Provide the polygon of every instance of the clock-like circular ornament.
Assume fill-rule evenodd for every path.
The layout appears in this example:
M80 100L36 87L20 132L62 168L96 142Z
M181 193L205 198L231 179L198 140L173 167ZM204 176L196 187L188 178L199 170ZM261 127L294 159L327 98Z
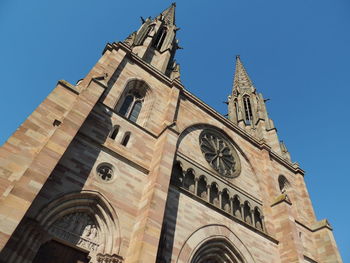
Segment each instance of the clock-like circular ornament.
M222 176L229 178L233 178L238 176L240 172L240 161L237 153L232 144L227 140L225 136L214 130L203 130L199 136L200 146L202 152L206 160L212 168L218 172Z

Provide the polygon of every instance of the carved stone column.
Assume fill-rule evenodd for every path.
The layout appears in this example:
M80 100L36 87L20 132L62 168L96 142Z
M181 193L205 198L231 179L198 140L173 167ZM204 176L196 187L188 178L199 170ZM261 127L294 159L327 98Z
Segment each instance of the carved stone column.
M207 190L207 202L210 203L210 189L211 185L208 185L206 186Z
M196 178L194 179L195 183L194 194L197 195L198 195L198 178Z
M121 263L123 262L123 258L120 256L115 254L111 255L107 254L98 254L97 257L97 263Z
M234 214L234 210L233 207L234 209L233 202L233 198L231 198L229 199L230 205L230 213L234 216L235 216Z
M255 226L255 223L254 216L255 218L254 214L254 210L250 210L252 222L252 226L256 227Z

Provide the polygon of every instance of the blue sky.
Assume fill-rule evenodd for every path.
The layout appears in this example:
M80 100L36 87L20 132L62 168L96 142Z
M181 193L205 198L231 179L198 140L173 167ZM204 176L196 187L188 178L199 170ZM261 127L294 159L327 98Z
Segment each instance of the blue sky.
M224 115L227 111L224 102L231 90L235 55L239 54L258 91L271 100L267 102L268 110L278 129L280 139L284 140L292 156L306 172L306 180L318 219L328 218L334 228L334 233L344 261L350 263L349 196L350 175L348 167L350 155L349 128L350 80L350 29L350 2L346 0L298 0L292 1L270 0L225 1L179 0L177 4L177 25L182 28L177 34L183 49L178 52L177 59L181 66L182 80L187 89ZM73 83L82 78L97 61L106 43L121 40L140 26L140 17L155 16L169 5L170 1L150 0L121 1L103 0L48 1L40 0L33 1L1 0L0 5L0 67L1 87L0 120L1 126L0 141L1 145L51 91L60 78Z

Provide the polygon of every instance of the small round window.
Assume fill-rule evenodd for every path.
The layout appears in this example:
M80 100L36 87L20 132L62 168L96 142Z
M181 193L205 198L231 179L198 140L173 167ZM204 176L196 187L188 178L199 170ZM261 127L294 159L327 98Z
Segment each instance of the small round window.
M111 181L114 177L114 170L112 165L108 163L103 163L97 166L96 172L98 176L102 181L107 182Z
M225 136L218 132L214 130L203 130L199 136L200 146L202 152L206 160L212 168L218 172L222 176L230 178L237 177L240 172L240 161L237 153L232 144L227 140Z

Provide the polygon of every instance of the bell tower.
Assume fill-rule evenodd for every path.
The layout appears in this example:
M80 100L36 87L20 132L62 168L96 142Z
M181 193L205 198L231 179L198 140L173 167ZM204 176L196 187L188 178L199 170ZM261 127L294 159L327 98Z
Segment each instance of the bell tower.
M261 140L264 140L271 146L272 150L282 155L285 159L290 160L290 155L284 143L278 139L277 132L273 121L269 116L266 107L266 101L261 93L258 93L245 68L239 56L236 56L236 62L235 73L233 83L233 87L231 95L228 98L228 118L240 127L248 132L253 136Z
M149 18L145 19L142 18L142 24L138 31L133 32L124 42L132 48L132 52L136 54L146 62L150 64L172 79L179 78L179 66L174 59L175 54L177 49L179 49L178 42L176 38L176 33L179 29L175 24L175 10L176 4L172 3L169 7L156 17L153 19Z

